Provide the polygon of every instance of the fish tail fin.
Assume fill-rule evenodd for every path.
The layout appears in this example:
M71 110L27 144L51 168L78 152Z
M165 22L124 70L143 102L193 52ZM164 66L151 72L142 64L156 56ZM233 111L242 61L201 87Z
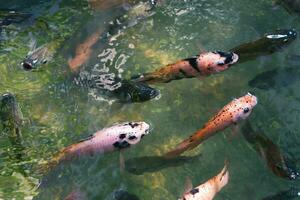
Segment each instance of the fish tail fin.
M51 159L53 160L42 162L44 163L39 163L36 168L36 170L35 170L37 174L44 175L48 174L59 162L57 160Z
M38 174L46 174L56 167L58 165L62 162L60 161L66 160L66 149L69 149L67 148L59 152L55 155L54 156L51 160L45 162L38 165L36 170Z
M229 177L228 165L228 161L226 159L225 161L225 165L220 173L217 175L216 182L218 190L219 191L228 183Z
M133 81L138 82L153 83L167 83L174 79L176 79L176 77L175 76L174 78L172 74L167 72L164 70L159 70L150 73L146 73L141 75L133 76L132 79Z
M143 82L148 83L157 82L155 81L159 79L159 77L154 73L145 73L145 74L134 76L132 78L133 81L138 82Z
M178 144L176 148L170 151L165 154L165 157L170 158L176 157L183 153L184 152L188 150L191 150L198 146L202 141L200 140L193 140L193 138L189 138L183 141L179 144Z

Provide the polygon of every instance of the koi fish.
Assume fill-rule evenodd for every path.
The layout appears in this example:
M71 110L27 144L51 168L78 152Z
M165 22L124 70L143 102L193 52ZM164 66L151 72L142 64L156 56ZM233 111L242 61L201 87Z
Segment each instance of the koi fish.
M35 45L32 50L30 50L25 58L22 62L21 65L23 68L23 69L28 71L31 70L36 69L41 65L48 63L52 58L53 56L53 52L50 46L50 44L46 44L36 48L35 49Z
M244 126L242 128L242 132L245 138L249 143L253 145L254 148L257 152L266 162L268 166L272 171L274 174L280 177L289 179L290 180L294 180L300 176L299 172L296 171L295 167L293 162L284 155L283 154L277 146L277 145L272 142L263 132L255 132L252 128L251 124L247 121Z
M288 190L279 192L279 193L274 195L263 198L262 200L290 200L294 199L299 198L300 194L300 190L299 188L295 188L293 187Z
M20 132L20 127L22 124L22 114L18 104L14 95L10 93L6 93L0 96L0 121L2 125L2 133L4 132L10 136L13 137L19 137L21 133Z
M105 39L109 36L111 36L112 37L108 40L111 41L115 40L121 33L121 31L136 25L141 21L154 15L156 13L152 10L160 3L156 0L152 0L150 1L144 2L140 2L135 5L131 6L132 5L128 5L126 9L127 11L125 14L118 17L114 20L111 23L106 34L108 36L104 36Z
M90 57L92 53L92 47L99 39L102 32L101 30L98 30L87 38L85 41L76 48L75 55L73 58L69 59L68 63L71 70L75 72L78 71L78 68L88 61L87 60L90 58Z
M29 18L30 16L31 18L31 14L27 13L19 12L12 10L4 10L0 11L0 28L4 26L7 26L13 23L20 23Z
M193 149L201 143L218 132L223 130L229 126L237 124L239 121L244 120L250 115L253 109L257 103L257 97L249 93L237 99L235 99L225 106L199 130L197 131L187 139L180 143L175 149L171 151L166 154L167 157L173 157L179 155L187 150Z
M138 83L131 81L124 80L122 81L121 82L121 86L112 91L115 96L120 100L120 102L126 103L139 102L144 102L152 99L156 97L160 94L158 90L147 85L148 84L142 83Z
M223 187L227 185L229 178L229 173L227 167L227 165L225 165L225 166L219 174L212 178L207 181L199 186L185 193L182 198L178 199L181 200L212 200L215 196Z
M215 52L211 52L201 53L201 54L191 58L184 59L156 70L154 72L146 73L137 78L133 77L134 80L138 82L145 82L150 83L161 82L165 83L169 82L173 80L177 80L185 78L191 78L199 76L199 77L203 77L223 71L229 68L233 64L237 62L239 58L237 54L230 52L213 51Z
M238 54L239 56L239 63L246 62L246 61L254 59L260 56L268 55L276 52L282 49L287 46L293 41L297 38L297 33L295 30L291 29L279 29L275 31L274 32L265 34L264 36L254 41L248 42L240 45L231 49L230 51L232 51Z
M147 135L149 133L150 127L146 122L124 122L126 123L121 123L101 130L97 132L89 137L75 144L70 145L59 152L49 163L50 167L54 166L64 161L69 161L77 158L77 157L97 154L101 154L118 150L124 149L136 144L139 143L143 136Z
M105 76L105 74L91 76L88 74L82 73L79 77L75 79L75 84L77 84L85 87L92 88L96 89L101 95L103 94L109 97L118 99L122 103L129 103L144 102L152 99L156 97L160 94L159 90L151 87L145 83L140 82L136 82L128 80L123 80L117 77L113 76Z

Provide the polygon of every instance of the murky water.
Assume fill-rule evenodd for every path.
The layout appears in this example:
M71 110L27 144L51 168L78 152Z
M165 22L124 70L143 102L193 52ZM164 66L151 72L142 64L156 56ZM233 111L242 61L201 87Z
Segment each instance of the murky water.
M0 43L0 93L10 92L15 94L23 115L24 121L21 129L22 143L15 146L3 132L0 136L0 199L62 199L78 188L90 199L113 199L113 192L121 189L136 195L143 200L177 199L183 193L186 177L190 177L194 185L198 185L219 172L223 165L225 159L229 159L230 182L216 197L217 200L233 199L254 200L300 184L296 181L288 181L273 175L264 162L241 135L233 136L231 129L227 129L208 140L193 151L185 154L193 158L136 174L127 169L131 167L147 168L149 164L137 161L125 166L125 172L120 172L119 152L87 158L83 158L59 167L46 176L40 173L38 169L41 164L52 157L59 150L103 128L118 122L134 120L146 121L153 126L152 132L139 144L130 148L123 152L126 161L140 157L161 155L199 128L217 111L234 98L251 91L258 97L259 102L249 119L254 128L260 128L285 152L297 162L299 161L300 99L299 83L297 79L281 88L280 84L285 78L288 83L289 75L275 77L278 84L268 90L263 90L249 87L247 82L260 73L274 69L297 68L299 63L289 63L288 55L297 54L300 49L298 40L280 52L237 65L226 71L200 80L196 78L169 82L171 83L151 85L161 91L161 97L142 103L122 104L112 97L76 82L79 76L88 76L108 74L128 78L139 73L148 72L162 66L207 50L228 50L244 42L250 41L278 28L293 28L300 31L300 18L288 12L281 6L275 6L271 0L223 0L188 0L166 1L154 10L154 14L138 21L136 25L121 31L121 35L110 41L104 39L97 42L87 63L77 72L72 72L68 66L68 59L74 56L76 47L94 32L101 30L104 36L113 20L127 12L121 7L116 7L94 11L86 1L77 0L27 1L13 1L1 0L0 9L15 9L33 15L22 23L12 24L1 30ZM20 64L30 49L29 45L32 38L36 39L38 46L45 44L52 45L54 55L53 60L34 71L24 71ZM38 188L39 182L43 179L43 184Z

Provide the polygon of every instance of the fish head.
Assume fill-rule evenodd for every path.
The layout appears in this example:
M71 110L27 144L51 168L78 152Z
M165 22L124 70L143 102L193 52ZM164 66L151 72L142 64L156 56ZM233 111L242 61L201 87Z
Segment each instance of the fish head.
M214 51L216 52L212 52L215 54L215 64L218 66L226 65L230 65L235 64L238 60L238 55L232 52Z
M149 134L150 130L150 125L145 122L141 121L143 122L127 122L121 125L122 131L122 132L119 136L119 138L122 138L122 140L127 142L127 143L131 145L139 143L140 141L144 136Z
M48 62L47 61L46 59L40 60L37 58L26 57L21 64L21 66L22 66L24 70L28 71L32 70L37 69L40 64L44 64Z
M52 52L48 50L48 47L46 46L42 46L32 51L31 50L22 62L21 61L21 66L22 66L24 70L28 71L32 70L37 69L40 65L45 64L52 58Z
M6 93L0 96L0 120L3 122L7 122L12 123L15 125L20 125L22 120L21 121L22 115L21 117L21 112L17 103L16 99L14 95L10 93Z
M6 93L1 96L0 97L0 107L13 107L16 102L16 99L14 95L10 93Z
M297 32L293 29L278 29L272 33L267 33L265 36L266 39L270 40L275 48L280 48L280 47L290 43L296 39L297 37Z
M237 62L239 57L238 56L238 55L232 52L215 51L213 52L208 52L200 55L198 62L200 62L199 65L204 67L206 68L202 70L209 74L210 74L222 71L226 69Z
M254 107L256 106L257 102L257 97L249 93L248 94L232 101L230 107L230 113L234 114L233 115L233 122L237 122L237 121L246 119L251 113Z
M147 101L156 97L160 94L158 90L147 85L146 83L140 82L122 81L121 85L122 86L115 91L115 92L119 93L120 100L124 102L142 102Z

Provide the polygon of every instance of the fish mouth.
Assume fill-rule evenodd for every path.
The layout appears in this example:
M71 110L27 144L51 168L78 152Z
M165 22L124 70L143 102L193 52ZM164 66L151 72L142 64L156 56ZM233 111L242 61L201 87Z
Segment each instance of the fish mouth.
M9 93L6 93L2 95L0 99L2 102L11 103L9 104L14 104L16 101L15 96L13 94Z
M33 67L31 63L29 62L24 61L24 62L21 63L22 66L24 70L29 71L33 69Z

